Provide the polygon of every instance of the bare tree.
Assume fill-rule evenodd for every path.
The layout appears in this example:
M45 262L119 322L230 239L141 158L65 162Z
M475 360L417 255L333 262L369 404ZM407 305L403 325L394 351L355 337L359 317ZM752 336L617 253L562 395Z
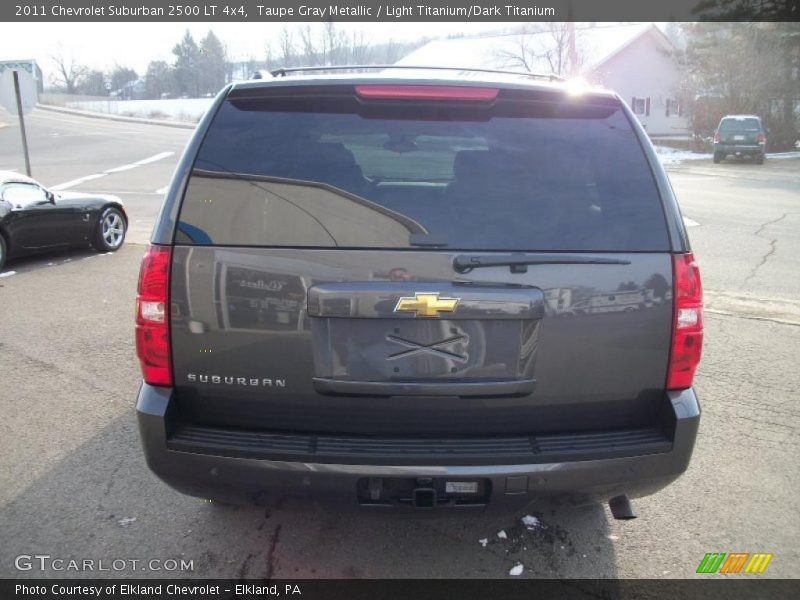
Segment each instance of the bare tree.
M348 44L347 36L345 32L337 28L334 22L327 22L324 26L322 40L322 48L323 60L325 64L332 65L343 64L350 61L349 55L352 54L352 47Z
M363 32L353 32L349 44L349 56L346 61L357 65L362 64L366 64L371 60L370 43Z
M796 0L700 0L692 10L696 21L739 21L743 22L774 21L797 22L797 5Z
M392 64L396 62L409 52L424 45L431 40L427 37L422 37L413 42L399 43L391 38L382 44L376 45L369 48L370 54L374 56L375 63L384 64Z
M323 24L307 24L300 26L284 26L276 39L266 45L266 67L273 68L280 66L294 67L299 66L331 66L351 64L389 64L393 63L410 51L426 43L429 38L421 38L413 42L399 43L391 39L380 43L375 43L362 31L349 32L333 22Z
M307 24L299 29L300 47L303 58L304 66L308 66L310 64L322 64L318 57L319 54L315 32L311 25Z
M50 56L56 66L56 72L51 78L51 82L68 94L74 94L81 78L87 74L88 70L86 66L77 63L74 57L66 55L60 47L59 47L55 55Z
M294 40L291 30L287 26L283 26L279 39L279 47L278 54L282 62L282 66L292 66L296 52Z
M578 49L578 35L572 23L551 22L525 25L516 33L511 36L514 40L513 48L499 49L494 54L506 67L519 68L531 72L543 70L541 65L546 65L551 73L563 76L576 75L585 61L585 54Z
M502 62L504 67L513 68L520 68L531 73L534 69L534 66L540 57L540 53L533 49L533 36L542 33L541 25L524 25L515 36L514 44L514 48L508 49L499 49L495 51L496 58Z
M800 104L800 37L796 23L765 22L755 23L714 23L698 22L683 24L683 31L687 39L687 47L679 58L684 71L683 86L683 98L690 110L693 130L697 135L708 136L724 114L749 113L760 114L771 131L770 146L773 150L793 150L800 127L800 117L796 111Z
M290 30L284 27L279 43L285 64L289 64L289 54L291 53L292 62L299 63L299 66L326 65L334 65L343 64L349 61L353 52L348 36L332 22L319 25L307 24L295 30L299 39L298 44L295 46Z

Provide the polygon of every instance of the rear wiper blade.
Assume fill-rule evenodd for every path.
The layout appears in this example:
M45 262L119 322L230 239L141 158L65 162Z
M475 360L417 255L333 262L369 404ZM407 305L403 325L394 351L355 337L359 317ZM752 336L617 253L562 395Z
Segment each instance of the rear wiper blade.
M463 254L455 257L453 261L453 269L460 273L466 273L476 268L496 266L510 266L513 273L526 273L528 265L579 264L628 265L631 261L623 259L564 254L543 254L529 255L523 254L501 255L469 255Z

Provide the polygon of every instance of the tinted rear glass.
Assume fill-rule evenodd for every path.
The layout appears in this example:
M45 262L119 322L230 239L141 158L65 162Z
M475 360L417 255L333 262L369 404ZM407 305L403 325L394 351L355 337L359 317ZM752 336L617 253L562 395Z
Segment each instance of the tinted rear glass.
M761 128L759 120L752 118L743 118L741 119L724 119L721 121L720 128L720 132L758 132Z
M637 137L616 102L597 105L564 97L538 102L535 97L503 96L491 108L422 105L417 103L360 103L352 96L291 99L230 99L221 106L201 146L184 196L176 243L304 247L391 248L437 247L455 249L571 251L667 251L666 228L656 186Z

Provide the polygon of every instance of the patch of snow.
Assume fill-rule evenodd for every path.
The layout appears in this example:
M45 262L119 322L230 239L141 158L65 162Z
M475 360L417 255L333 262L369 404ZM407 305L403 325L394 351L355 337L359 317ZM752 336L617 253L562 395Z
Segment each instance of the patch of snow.
M619 536L614 535L612 534L613 535L608 535L607 538L608 539L612 541L616 541L619 540Z
M507 539L508 536L504 530L502 530L497 533L497 537L501 539Z
M707 160L713 158L713 155L709 153L697 153L684 150L680 150L664 146L654 146L655 150L661 163L664 165L674 165L679 164L685 161L698 160Z
M134 116L142 118L164 118L182 121L197 121L212 104L214 98L202 98L198 99L170 99L148 100L119 100L85 101L68 102L67 107L83 110L128 116Z
M126 527L137 520L137 518L135 517L126 517L119 520L118 524L123 527Z
M542 526L538 518L531 515L527 515L522 518L522 522L529 531L537 527Z
M514 576L518 576L522 574L524 570L524 566L520 563L518 563L518 564L511 568L509 572L509 575Z
M783 159L800 158L800 152L796 151L790 151L792 152L772 153L767 153L765 157L772 159Z
M5 271L7 272L0 273L0 277L8 277L16 274L16 271Z
M480 543L482 547L486 547L488 543L488 538L482 538L484 539L480 539L479 542Z

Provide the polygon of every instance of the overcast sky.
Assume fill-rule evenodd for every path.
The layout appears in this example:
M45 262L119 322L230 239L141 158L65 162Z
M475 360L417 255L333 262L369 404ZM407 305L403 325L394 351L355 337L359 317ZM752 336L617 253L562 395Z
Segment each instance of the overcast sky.
M275 40L283 27L282 23L162 23L27 23L3 24L0 39L0 60L35 58L48 77L53 67L50 57L59 52L89 67L104 70L118 65L131 67L143 75L150 60L173 60L172 49L188 28L196 39L203 37L211 28L226 46L232 60L264 59L267 42L271 39ZM475 33L520 24L502 23L440 23L423 22L419 23L343 23L338 25L344 30L365 32L368 41L378 43L390 40L405 41L425 36L433 37L459 33ZM288 27L301 27L305 23L293 23Z

